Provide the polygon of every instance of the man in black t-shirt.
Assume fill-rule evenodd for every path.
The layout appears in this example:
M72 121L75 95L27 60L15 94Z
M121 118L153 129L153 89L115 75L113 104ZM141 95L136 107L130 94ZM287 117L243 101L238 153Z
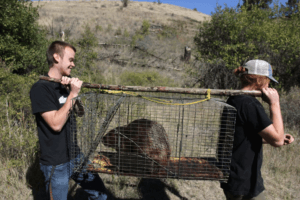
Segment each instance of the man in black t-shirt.
M44 80L40 80L33 85L30 92L30 96L32 105L32 111L36 118L41 155L40 158L40 168L44 174L45 178L47 191L49 191L51 199L67 200L69 178L71 178L83 188L90 195L89 199L98 200L105 200L107 197L105 187L98 174L87 173L87 175L72 173L72 162L69 157L68 140L68 134L70 134L70 111L73 106L72 99L78 96L82 83L78 78L70 78L71 69L75 66L74 61L76 49L70 44L60 41L54 41L49 47L47 51L47 59L49 66L48 76L56 79L60 79L62 83L49 82ZM65 85L70 85L70 91L66 89Z
M269 104L270 108L271 119L267 116L261 103L255 98L250 96L242 95L230 97L227 101L228 104L236 108L237 112L236 117L234 140L232 152L231 164L229 172L229 178L227 183L221 183L221 188L223 188L227 200L263 200L265 199L263 191L264 187L263 180L261 174L262 158L263 160L262 145L264 143L277 147L293 143L294 139L290 134L284 134L283 122L280 109L279 96L276 90L268 87L270 80L277 82L273 77L271 65L267 62L262 60L250 60L242 67L235 69L234 73L240 77L242 85L242 90L261 90L263 94L263 100Z

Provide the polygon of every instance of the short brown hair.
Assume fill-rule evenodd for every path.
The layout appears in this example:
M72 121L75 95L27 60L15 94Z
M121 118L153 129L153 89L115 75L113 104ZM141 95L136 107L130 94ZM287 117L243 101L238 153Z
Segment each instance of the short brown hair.
M66 47L70 47L71 48L76 52L76 48L70 44L62 41L55 41L51 43L47 50L46 55L49 68L50 67L52 67L56 61L55 60L53 56L56 52L62 59L64 56L64 50Z
M265 84L270 83L270 79L268 77L259 75L247 74L242 74L247 71L247 69L243 67L239 67L234 70L234 74L237 76L239 76L242 84L242 87L249 86L254 86L255 89L261 89Z

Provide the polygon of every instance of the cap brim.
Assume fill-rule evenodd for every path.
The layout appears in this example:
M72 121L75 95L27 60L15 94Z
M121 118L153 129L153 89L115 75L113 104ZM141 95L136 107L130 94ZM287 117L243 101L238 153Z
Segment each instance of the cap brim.
M276 83L277 83L279 82L272 77L270 77L268 78Z

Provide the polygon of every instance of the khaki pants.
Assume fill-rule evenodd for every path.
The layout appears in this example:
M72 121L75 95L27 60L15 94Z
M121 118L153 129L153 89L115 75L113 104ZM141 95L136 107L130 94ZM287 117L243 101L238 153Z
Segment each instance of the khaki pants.
M252 198L248 198L241 195L235 196L233 195L229 192L224 190L224 194L225 194L227 200L266 200L263 192L262 192L257 196Z

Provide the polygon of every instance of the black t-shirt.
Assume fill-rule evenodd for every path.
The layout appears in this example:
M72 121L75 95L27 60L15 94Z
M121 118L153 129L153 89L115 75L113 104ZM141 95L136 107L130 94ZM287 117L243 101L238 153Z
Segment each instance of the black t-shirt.
M259 101L253 97L244 95L230 97L226 102L237 109L236 123L235 130L231 164L229 178L227 183L221 183L221 187L234 195L243 195L251 198L256 196L264 190L263 180L261 176L261 169L263 156L262 151L262 137L258 133L273 123L271 121L265 112L263 107Z
M31 89L30 94L32 109L33 114L35 114L38 132L40 147L41 156L40 157L40 162L45 165L58 165L69 161L68 142L68 135L70 132L70 117L67 121L60 132L53 131L49 125L45 121L40 114L40 113L49 111L58 110L64 105L69 94L69 92L64 86L59 83L51 82L43 80L40 80L34 84Z

